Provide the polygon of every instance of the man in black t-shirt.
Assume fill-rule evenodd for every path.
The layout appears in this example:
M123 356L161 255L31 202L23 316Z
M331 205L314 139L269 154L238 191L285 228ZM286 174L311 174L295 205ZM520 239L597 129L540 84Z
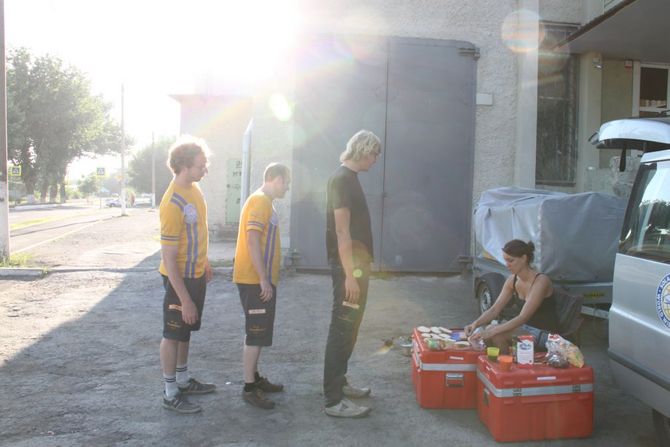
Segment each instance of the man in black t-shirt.
M370 395L370 388L358 388L348 384L346 376L349 359L353 351L366 303L370 269L373 258L373 242L369 212L364 194L357 175L370 169L381 152L381 142L375 134L365 129L352 136L340 158L341 164L329 178L327 193L327 217L326 240L328 259L331 269L334 300L325 356L324 375L325 414L336 417L363 417L370 413L370 408L353 403L349 398L362 398Z

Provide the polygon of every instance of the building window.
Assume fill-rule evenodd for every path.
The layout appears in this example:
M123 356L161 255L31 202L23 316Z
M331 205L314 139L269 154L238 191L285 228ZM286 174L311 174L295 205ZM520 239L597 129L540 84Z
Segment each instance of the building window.
M554 51L554 47L577 29L576 26L543 23L538 58L538 94L537 129L536 185L574 186L576 177L577 149L576 137L577 133L578 67L578 57L564 52Z
M667 65L641 64L639 75L636 75L639 85L638 116L643 117L650 117L657 116L661 113L669 108L670 98L670 69Z

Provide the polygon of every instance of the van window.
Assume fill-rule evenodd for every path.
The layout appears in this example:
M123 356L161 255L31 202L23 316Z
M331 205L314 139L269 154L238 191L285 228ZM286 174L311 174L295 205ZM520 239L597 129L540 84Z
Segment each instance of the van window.
M638 257L650 259L670 264L670 161L642 164L640 167L634 188L631 195L623 226L619 252Z

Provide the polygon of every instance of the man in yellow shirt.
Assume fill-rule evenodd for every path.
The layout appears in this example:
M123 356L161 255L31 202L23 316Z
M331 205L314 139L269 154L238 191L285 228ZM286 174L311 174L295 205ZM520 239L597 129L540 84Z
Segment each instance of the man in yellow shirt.
M274 402L267 398L264 393L283 391L283 385L272 383L258 373L258 362L262 347L272 345L276 298L276 287L278 282L281 252L278 216L273 206L273 200L284 197L289 188L290 178L289 168L281 164L273 163L265 169L263 186L256 191L246 200L241 213L235 256L233 275L233 281L237 284L246 321L246 335L243 356L245 386L241 395L245 401L260 408L269 409L274 408Z
M201 407L188 401L185 396L189 394L203 394L215 391L215 385L202 383L189 376L187 365L191 332L199 330L205 300L206 284L213 277L207 256L208 242L207 209L203 195L197 183L207 172L209 149L204 141L185 136L170 149L168 165L175 175L163 196L159 209L161 228L161 261L159 270L162 276L165 289L163 312L164 320L163 337L160 347L160 357L165 385L163 404L165 408L181 413L195 413L201 411Z

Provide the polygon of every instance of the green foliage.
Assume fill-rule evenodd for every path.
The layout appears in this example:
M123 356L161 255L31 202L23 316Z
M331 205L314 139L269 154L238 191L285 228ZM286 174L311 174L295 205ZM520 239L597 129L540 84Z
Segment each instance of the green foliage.
M129 164L128 174L129 178L129 185L133 187L137 192L143 193L147 193L151 192L152 160L152 145L148 145L137 152ZM169 148L175 139L162 138L154 143L155 156L156 196L156 200L160 200L162 196L173 176L166 164Z
M68 164L81 155L94 153L99 154L121 150L121 129L110 117L111 106L103 101L102 97L92 95L89 80L76 68L63 65L62 61L49 55L34 57L24 47L10 52L8 56L7 86L8 154L13 163L22 165L22 179L28 194L33 196L38 188L43 198L47 197L47 189L51 188L50 198L54 199L59 186L62 200L65 190L63 186Z
M5 258L0 258L0 267L26 267L30 260L30 255L23 253L15 254L10 255L9 259Z
M80 192L77 187L70 185L66 185L66 193L68 198L71 199L79 199L85 197Z
M85 177L83 176L78 182L77 188L80 193L84 196L95 195L99 193L101 181L94 173Z

